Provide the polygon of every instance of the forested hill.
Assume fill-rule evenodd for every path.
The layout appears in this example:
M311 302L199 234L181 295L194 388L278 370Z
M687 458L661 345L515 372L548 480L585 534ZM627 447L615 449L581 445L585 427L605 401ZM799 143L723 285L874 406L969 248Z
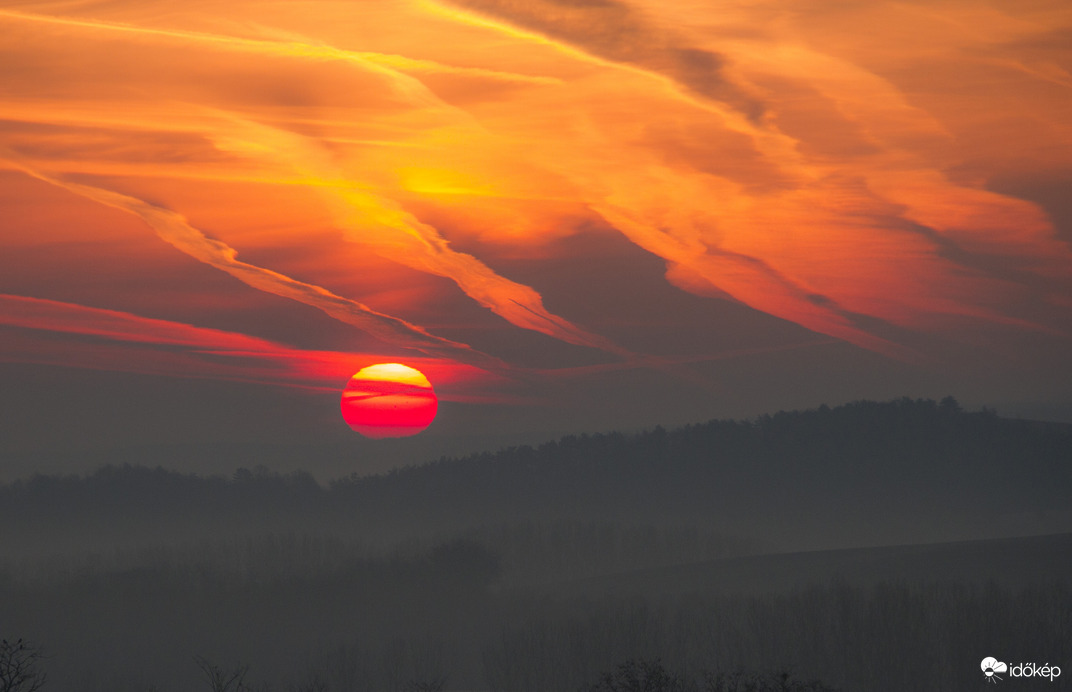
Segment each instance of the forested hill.
M1004 419L991 411L965 412L951 397L940 402L905 399L773 414L746 421L721 420L672 430L571 436L541 445L441 460L376 476L343 478L321 486L309 475L239 469L230 477L202 477L142 466L105 467L86 477L37 476L0 486L0 529L10 536L15 529L109 530L117 526L134 533L181 527L223 531L331 529L379 536L415 534L523 522L600 522L608 524L694 526L784 549L981 538L1072 530L1072 426Z
M332 483L334 491L388 507L403 504L411 514L473 521L504 514L633 517L685 524L713 522L726 531L777 541L788 538L822 543L823 536L898 541L927 540L1064 530L1072 524L1072 426L1000 418L993 411L965 412L952 397L941 401L903 399L889 402L859 402L833 408L779 413L747 421L719 420L669 431L659 428L639 434L574 435L533 448L522 447L408 468L376 479L353 478Z

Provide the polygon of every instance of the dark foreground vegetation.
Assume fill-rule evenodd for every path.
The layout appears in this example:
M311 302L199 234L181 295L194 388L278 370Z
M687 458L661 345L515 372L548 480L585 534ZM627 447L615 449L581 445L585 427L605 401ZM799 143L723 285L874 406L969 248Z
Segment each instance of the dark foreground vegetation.
M598 682L589 687L587 692L702 692L775 692L835 692L819 681L795 679L789 671L765 674L740 670L729 673L704 671L701 681L678 671L669 670L659 660L631 659L621 664L613 671L602 673Z
M706 682L768 678L783 670L802 683L821 679L823 689L882 691L973 689L982 680L977 661L994 653L1008 659L1066 664L1072 656L1068 629L1072 611L1072 593L1066 583L1021 588L947 583L887 584L866 588L834 583L763 596L696 595L671 599L560 599L550 595L456 592L443 588L418 604L402 601L400 592L379 610L373 593L344 596L339 588L317 594L315 579L247 592L239 579L210 586L203 582L133 587L128 579L108 578L106 588L77 579L61 590L4 589L5 625L33 632L46 644L49 689L89 692L126 692L210 690L201 663L227 673L240 670L249 689L268 691L399 692L431 689L580 692L628 658L656 658L703 690Z
M345 478L323 486L307 475L241 469L228 477L200 477L144 467L107 467L85 477L35 477L0 486L0 639L30 642L46 692L180 692L221 689L272 692L436 692L440 690L642 692L966 690L985 682L977 664L985 656L1072 666L1072 540L1067 536L939 545L920 551L898 548L775 556L769 551L1056 533L1072 529L1072 435L1068 427L1002 419L991 412L965 412L951 400L859 404L630 435L593 435L408 468L385 476Z

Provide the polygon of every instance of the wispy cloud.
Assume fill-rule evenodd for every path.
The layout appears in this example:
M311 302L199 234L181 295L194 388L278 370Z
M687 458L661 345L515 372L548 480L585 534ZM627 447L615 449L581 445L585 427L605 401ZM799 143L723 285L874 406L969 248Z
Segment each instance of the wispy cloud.
M472 255L455 251L434 227L421 221L382 193L361 185L331 160L329 153L311 139L283 130L244 120L233 120L229 128L218 130L218 145L278 161L286 161L310 181L329 204L346 238L370 248L384 258L414 269L451 279L466 295L516 326L536 331L572 344L596 348L624 356L630 355L627 350L598 335L591 333L548 311L536 290L499 275Z
M467 347L474 323L507 325L612 354L625 366L664 367L600 333L599 322L570 311L597 279L626 285L635 278L592 270L566 302L551 292L562 266L563 237L612 231L666 263L665 279L684 292L736 302L892 358L913 359L934 334L952 337L965 324L1066 335L1072 267L1068 236L1037 202L1001 191L1061 180L1069 168L1068 15L1057 2L982 7L972 1L718 4L645 0L420 0L360 14L350 6L318 5L311 18L287 6L262 12L206 6L165 13L152 6L133 14L125 3L64 9L64 16L14 9L0 10L0 25L24 42L8 42L0 115L2 142L42 180L144 219L173 246L261 290L302 301L395 345L502 370L508 365ZM384 288L450 340L394 316L373 298L382 279L424 285ZM274 251L273 270L236 259ZM624 300L613 306L621 320L634 307ZM361 266L347 270L342 254Z
M555 0L456 0L448 5L439 5L440 11L452 5L456 17L509 31L508 25L530 32L604 61L626 65L666 77L691 93L729 104L757 118L763 107L753 95L742 90L724 73L725 57L717 51L690 43L680 32L654 21L635 5L619 0L600 0L593 2L562 2ZM465 10L482 14L485 21L463 14ZM494 19L506 23L496 25Z
M8 332L0 349L0 360L158 375L236 381L338 393L353 373L368 365L396 360L398 354L327 351L297 349L269 340L238 333L141 316L129 313L25 296L0 294L0 326L19 328L33 334L91 337L72 349L69 342L44 341ZM506 400L487 391L487 386L498 379L490 373L452 360L407 356L407 360L433 380L446 401Z
M385 68L394 71L411 71L422 73L459 75L531 84L557 84L561 81L553 77L520 74L491 69L450 65L430 60L409 58L403 55L388 54L371 51L353 51L341 49L321 42L314 42L292 32L260 27L260 32L271 35L273 39L260 39L197 31L158 28L127 23L25 12L0 8L0 18L18 21L40 23L110 33L128 34L133 36L204 44L217 49L316 60L349 61L368 69Z
M339 296L319 286L299 281L277 272L238 260L236 251L225 243L210 238L192 226L178 213L120 193L84 184L60 180L29 168L24 168L25 172L39 179L100 203L138 216L150 226L160 238L191 257L223 271L251 287L314 307L340 321L356 327L388 344L414 349L433 356L450 358L461 362L501 371L510 369L502 361L474 350L467 345L430 334L422 328L406 321L374 310L359 302Z
M1072 280L1072 256L1044 212L1034 204L985 189L981 181L951 175L955 121L920 106L889 76L852 60L851 34L837 36L851 46L835 53L808 36L805 16L797 32L791 13L771 22L762 8L733 7L707 13L691 7L640 2L513 2L509 0L461 0L425 4L439 13L521 41L543 43L569 56L636 75L635 86L623 87L638 104L666 103L657 86L669 79L680 107L665 108L641 126L649 136L636 136L639 119L626 119L600 101L609 84L589 85L589 98L569 101L579 119L601 122L602 128L573 128L575 139L559 148L548 144L540 163L572 179L587 205L637 245L667 261L669 281L699 295L730 296L754 308L896 358L914 357L909 349L874 331L875 324L932 329L949 315L1046 331L1046 326L1008 313L1000 294L1027 289L1040 302L1060 306ZM1010 17L1007 25L954 7L906 20L942 22L950 17L978 28L958 39L992 51L1010 39L1044 34L1054 27ZM876 15L923 10L891 4L874 4ZM686 34L671 22L695 20L704 28ZM962 60L953 44L939 61ZM722 150L703 142L713 134L724 138ZM1037 77L1051 82L1057 72L1050 68ZM836 8L823 9L840 20Z
M382 256L405 266L451 279L468 296L516 326L536 331L572 344L593 347L628 357L629 351L548 311L536 290L501 276L474 256L455 251L433 226L422 222L387 195L350 178L316 139L225 113L216 113L219 117L202 132L222 149L291 166L327 200L348 238L363 243ZM558 84L561 80L511 74L494 70L455 68L430 61L369 52L355 52L303 41L288 32L260 29L286 40L258 40L198 32L144 27L129 24L0 10L0 18L69 26L83 29L206 44L214 47L292 57L350 61L385 78L399 94L416 105L442 111L469 127L472 118L441 100L420 81L407 75L406 71L451 73L540 84ZM128 211L148 208L128 201L121 204ZM101 194L83 190L79 193L104 201Z

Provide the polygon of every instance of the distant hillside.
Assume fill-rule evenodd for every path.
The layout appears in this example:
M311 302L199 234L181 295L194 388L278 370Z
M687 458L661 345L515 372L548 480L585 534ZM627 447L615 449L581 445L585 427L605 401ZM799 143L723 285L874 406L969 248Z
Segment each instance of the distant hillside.
M60 540L78 541L80 534L159 537L163 530L215 532L331 530L376 540L521 523L587 522L591 524L691 527L780 549L807 549L1039 534L1072 530L1072 426L1004 419L988 411L964 412L951 397L940 402L904 399L884 403L864 402L800 412L782 412L745 421L720 420L673 430L571 436L542 445L440 460L378 476L343 478L321 487L308 474L277 475L263 469L238 471L230 478L197 476L138 466L106 467L87 477L37 476L0 486L0 524L9 544Z
M482 522L506 516L600 517L710 526L787 549L936 541L1056 532L1072 528L1072 426L1004 419L989 411L964 412L951 397L940 402L904 399L884 403L864 402L800 412L781 412L746 421L720 420L670 431L660 428L635 435L611 434L572 436L534 448L527 447L440 461L374 478L353 478L332 483L333 492L386 514L402 508L410 520Z

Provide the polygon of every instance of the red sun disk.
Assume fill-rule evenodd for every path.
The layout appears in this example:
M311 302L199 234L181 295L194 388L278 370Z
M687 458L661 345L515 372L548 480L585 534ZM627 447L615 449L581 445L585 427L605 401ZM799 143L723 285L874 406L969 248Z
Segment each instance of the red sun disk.
M340 405L343 418L352 429L367 437L374 438L404 437L416 434L427 428L435 418L438 406L438 400L431 386L422 383L400 382L364 376L368 368L354 375L348 383L342 394ZM413 371L422 380L427 381L417 372Z
M437 399L434 395L392 394L383 394L372 397L344 397L342 404L343 417L352 425L357 424L379 426L401 425L408 426L428 425L437 411Z

